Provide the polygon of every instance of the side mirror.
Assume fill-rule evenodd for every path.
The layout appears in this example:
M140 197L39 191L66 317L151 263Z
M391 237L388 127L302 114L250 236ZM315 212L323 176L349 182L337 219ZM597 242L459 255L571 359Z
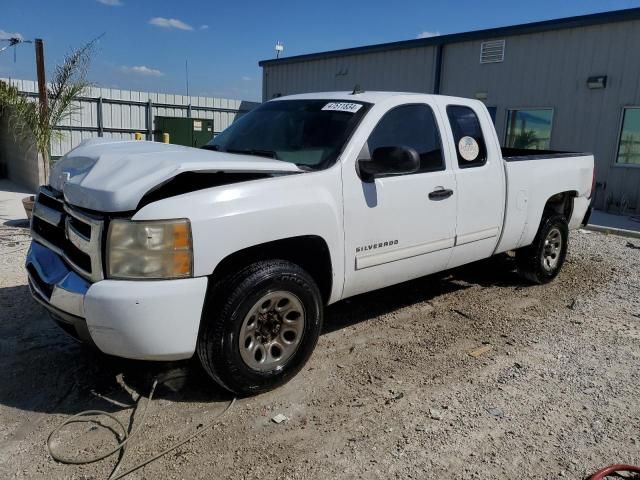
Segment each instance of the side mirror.
M419 170L420 164L420 157L416 150L412 148L400 146L401 147L380 147L374 150L370 160L358 159L358 170L361 179L366 182L370 182L379 177L391 175L397 175L414 173Z

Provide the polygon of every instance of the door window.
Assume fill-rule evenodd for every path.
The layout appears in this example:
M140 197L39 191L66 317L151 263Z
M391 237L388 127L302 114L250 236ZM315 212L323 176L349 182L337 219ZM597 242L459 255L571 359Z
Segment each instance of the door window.
M385 114L368 138L367 145L371 155L376 148L383 147L396 147L403 146L415 149L420 157L420 169L417 173L437 171L445 168L442 152L440 135L432 109L428 106L423 104L414 104L397 107Z
M467 106L453 105L447 106L447 115L451 126L457 153L458 163L460 168L478 167L484 165L487 159L486 146L484 138L478 118L474 110Z

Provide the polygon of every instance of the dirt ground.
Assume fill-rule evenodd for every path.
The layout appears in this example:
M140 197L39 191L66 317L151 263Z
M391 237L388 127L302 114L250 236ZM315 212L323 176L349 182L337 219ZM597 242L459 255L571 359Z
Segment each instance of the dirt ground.
M294 380L278 390L252 398L241 398L219 423L197 439L127 477L138 479L420 478L535 479L580 478L609 463L640 463L640 240L577 231L572 234L569 257L560 276L548 286L528 286L515 275L510 257L501 257L346 300L326 310L325 331L310 362ZM107 409L128 425L132 409L112 403L132 404L132 391L147 395L154 377L171 367L188 373L187 381L157 391L141 434L133 439L121 471L191 433L223 409L230 397L213 386L194 362L163 364L117 360L92 351L67 338L30 298L21 266L28 243L25 228L0 228L0 478L42 478L107 479L116 458L83 467L58 464L49 457L44 444L50 431L68 416L86 409ZM68 454L85 455L116 443L109 431L78 424L60 436L57 445ZM289 419L278 425L270 419L280 413Z

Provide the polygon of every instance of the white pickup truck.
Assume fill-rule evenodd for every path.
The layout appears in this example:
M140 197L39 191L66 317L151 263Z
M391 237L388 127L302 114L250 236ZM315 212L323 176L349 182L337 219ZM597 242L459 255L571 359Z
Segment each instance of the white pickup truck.
M272 389L293 377L308 360L322 330L323 307L341 299L513 250L522 275L540 284L556 277L567 254L568 230L578 228L588 214L593 183L594 159L590 154L501 149L489 112L479 100L420 94L356 91L297 95L275 99L246 114L202 149L139 141L88 140L70 152L53 167L50 184L39 189L32 220L32 243L25 263L33 296L66 331L110 355L147 360L187 359L196 354L211 377L223 387L240 395Z

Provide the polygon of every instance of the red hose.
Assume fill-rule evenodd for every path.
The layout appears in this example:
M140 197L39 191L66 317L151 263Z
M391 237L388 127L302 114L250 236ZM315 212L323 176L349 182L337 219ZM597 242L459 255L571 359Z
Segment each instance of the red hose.
M613 474L617 472L633 472L640 473L640 466L629 465L623 464L615 464L601 469L594 473L590 478L590 480L601 480L608 476Z

